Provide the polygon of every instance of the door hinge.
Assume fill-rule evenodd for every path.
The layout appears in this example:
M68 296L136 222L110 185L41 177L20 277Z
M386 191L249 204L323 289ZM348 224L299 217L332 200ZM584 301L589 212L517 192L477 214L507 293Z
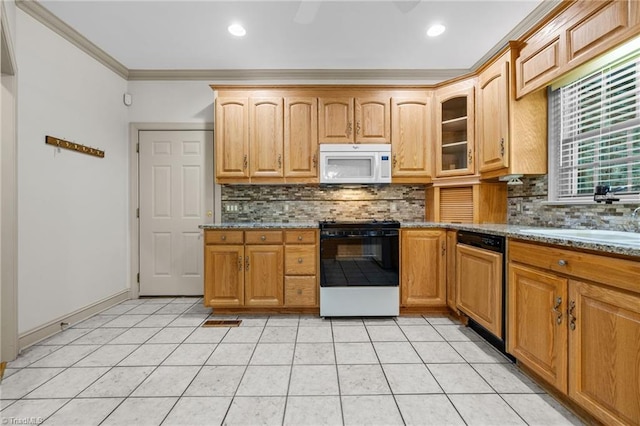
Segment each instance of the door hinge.
M136 210L136 218L139 218L140 216L140 210L138 207Z
M136 153L139 153L140 145L138 142L136 145Z

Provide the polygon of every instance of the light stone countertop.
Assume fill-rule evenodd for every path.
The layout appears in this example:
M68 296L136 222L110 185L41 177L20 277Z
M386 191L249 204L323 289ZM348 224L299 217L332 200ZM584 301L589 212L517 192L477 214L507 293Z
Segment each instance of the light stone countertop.
M401 228L433 228L472 231L501 236L574 248L635 257L640 258L640 248L627 245L621 243L591 242L556 236L532 234L525 231L531 229L551 229L540 227L499 224L460 224L429 222L401 222ZM300 222L230 222L199 225L201 229L209 230L222 229L259 229L263 228L296 229L316 229L320 224L316 221L304 221ZM637 235L640 243L640 234Z

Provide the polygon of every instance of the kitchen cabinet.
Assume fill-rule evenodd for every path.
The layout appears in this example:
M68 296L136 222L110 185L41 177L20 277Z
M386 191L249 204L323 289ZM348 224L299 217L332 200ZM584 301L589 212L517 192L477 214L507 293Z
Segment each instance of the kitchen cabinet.
M457 313L455 285L456 275L456 255L457 235L457 231L453 230L446 230L446 245L447 249L446 254L446 296L447 306L453 311Z
M318 120L319 126L318 130L320 143L390 143L390 100L388 96L381 95L379 96L355 97L341 97L337 98L323 97L319 98L319 116Z
M506 223L507 217L507 186L503 183L482 182L476 181L470 184L453 183L438 181L426 189L426 210L425 217L427 221L455 223Z
M567 2L568 6L541 28L524 40L515 63L516 69L516 88L518 98L542 88L564 74L583 64L632 37L640 32L640 6L636 0L615 0L613 1L587 1Z
M503 280L503 254L486 250L464 244L458 243L456 247L456 282L455 289L456 305L458 309L471 317L479 324L499 338L504 338L502 331L502 321L503 313L502 302L503 292L502 288Z
M317 110L317 97L284 97L284 176L287 183L318 183L318 159Z
M222 309L226 308L251 309L317 308L318 276L318 259L317 230L311 229L291 230L273 229L249 230L221 229L205 231L205 273L204 282L205 306Z
M283 168L283 97L259 97L250 99L249 132L249 160L250 166L249 175L252 180L258 180L262 178L280 178L284 177Z
M640 261L632 260L514 240L509 243L509 311L508 350L525 366L555 387L604 424L627 425L640 423L640 364L638 360L640 349Z
M401 229L400 255L401 259L400 267L401 281L400 287L401 301L401 307L405 308L426 307L445 307L447 303L446 296L446 231L438 229Z
M249 177L248 161L249 157L249 107L248 98L240 97L217 97L215 105L215 125L216 177L221 181L228 179L237 182L248 181Z
M474 115L475 111L474 86L474 79L468 80L438 88L435 93L436 149L436 177L456 176L473 174L475 170L475 140L474 136L475 122Z
M478 166L482 179L490 179L512 174L547 174L547 104L545 91L534 92L516 101L511 82L511 67L513 60L514 51L509 49L481 72L478 78L477 121Z
M431 163L432 143L430 123L431 119L431 98L427 94L423 96L392 97L392 133L391 137L392 153L392 179L394 183L431 183Z

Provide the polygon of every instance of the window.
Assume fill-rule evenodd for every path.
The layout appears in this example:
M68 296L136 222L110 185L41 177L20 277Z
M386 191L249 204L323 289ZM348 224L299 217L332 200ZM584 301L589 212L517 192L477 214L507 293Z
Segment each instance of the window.
M631 56L551 92L549 99L550 123L550 201L563 201L593 199L595 185L607 185L618 190L618 194L638 193L640 189L640 51Z

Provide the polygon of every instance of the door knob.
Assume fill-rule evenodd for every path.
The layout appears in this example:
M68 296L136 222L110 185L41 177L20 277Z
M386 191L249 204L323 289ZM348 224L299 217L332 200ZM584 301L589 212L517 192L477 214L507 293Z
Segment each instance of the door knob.
M212 217L212 211L210 210L208 210L206 214L208 218L209 217Z

